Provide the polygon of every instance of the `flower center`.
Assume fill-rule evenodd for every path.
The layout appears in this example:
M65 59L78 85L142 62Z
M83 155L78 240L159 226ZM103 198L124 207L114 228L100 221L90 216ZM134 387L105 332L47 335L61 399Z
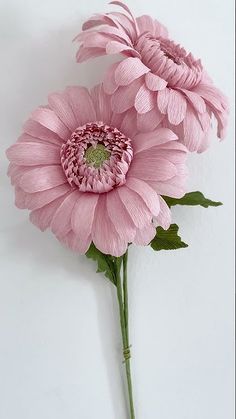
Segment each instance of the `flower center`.
M85 153L85 159L87 163L92 165L97 168L101 167L105 160L108 160L111 153L107 150L105 146L101 144L97 144L96 146L91 146L88 148L87 149Z
M88 123L76 129L68 140L61 146L61 164L68 181L71 186L76 187L81 191L85 192L104 193L124 184L126 180L126 175L133 157L133 150L131 144L131 140L117 129L109 126L101 122Z
M144 33L139 38L136 44L135 48L141 55L143 63L155 74L167 81L169 87L174 87L191 88L198 84L202 76L202 66L200 60L195 60L191 53L188 54L182 46L175 44L172 40L160 37L155 39L150 33Z

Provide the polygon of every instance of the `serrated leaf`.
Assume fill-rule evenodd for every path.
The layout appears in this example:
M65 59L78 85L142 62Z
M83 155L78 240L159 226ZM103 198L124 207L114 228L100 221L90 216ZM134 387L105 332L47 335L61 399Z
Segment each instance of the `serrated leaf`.
M86 254L87 257L97 262L97 273L104 273L105 276L115 285L116 285L115 262L113 257L109 255L106 255L99 251L93 243L92 242L89 249Z
M216 202L206 198L201 192L197 191L193 192L191 192L186 194L181 198L180 199L163 196L163 198L166 202L169 207L177 205L183 205L194 206L199 205L205 208L209 208L207 207L212 206L216 207L222 205L222 203L220 202Z
M171 224L168 230L165 230L161 227L157 227L156 231L156 235L150 244L152 248L156 251L165 250L171 250L188 247L188 245L182 241L180 236L178 234L179 227L175 224Z

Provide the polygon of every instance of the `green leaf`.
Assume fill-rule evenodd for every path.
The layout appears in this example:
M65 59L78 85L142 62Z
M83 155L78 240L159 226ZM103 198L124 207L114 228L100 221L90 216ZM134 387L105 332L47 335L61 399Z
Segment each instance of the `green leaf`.
M178 232L179 228L176 224L171 224L168 230L165 230L161 227L157 227L156 231L156 235L152 241L150 242L151 246L155 251L166 250L171 250L188 247L188 245L182 241L180 236L178 236Z
M87 257L97 262L97 273L98 273L102 272L115 286L116 284L116 269L115 260L118 259L109 255L104 254L97 249L93 243L92 242L89 249L86 254Z
M206 198L205 197L201 192L197 191L193 192L191 192L186 194L181 198L180 199L167 197L168 196L163 196L163 198L166 202L169 207L177 205L185 205L194 206L199 205L205 208L209 208L207 207L212 206L216 207L222 205L222 203L220 202L216 202Z

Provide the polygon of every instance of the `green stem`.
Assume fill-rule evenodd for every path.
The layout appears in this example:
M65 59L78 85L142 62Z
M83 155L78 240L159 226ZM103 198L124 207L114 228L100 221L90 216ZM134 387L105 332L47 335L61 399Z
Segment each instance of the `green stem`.
M127 268L128 250L122 258L123 264L123 286L120 273L120 263L117 257L116 269L117 291L118 302L119 304L120 322L122 335L124 359L125 365L129 399L130 415L130 419L135 419L134 405L133 401L132 382L131 374L130 355L129 335L128 328L128 298L127 275Z

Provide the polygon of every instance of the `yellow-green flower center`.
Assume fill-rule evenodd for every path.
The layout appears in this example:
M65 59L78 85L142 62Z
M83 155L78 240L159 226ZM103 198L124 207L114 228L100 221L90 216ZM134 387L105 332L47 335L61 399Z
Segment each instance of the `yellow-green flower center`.
M104 161L109 159L110 155L110 153L106 148L105 146L101 144L97 144L97 145L95 148L93 145L88 148L85 153L85 158L87 163L92 165L96 168L97 168L101 167Z

